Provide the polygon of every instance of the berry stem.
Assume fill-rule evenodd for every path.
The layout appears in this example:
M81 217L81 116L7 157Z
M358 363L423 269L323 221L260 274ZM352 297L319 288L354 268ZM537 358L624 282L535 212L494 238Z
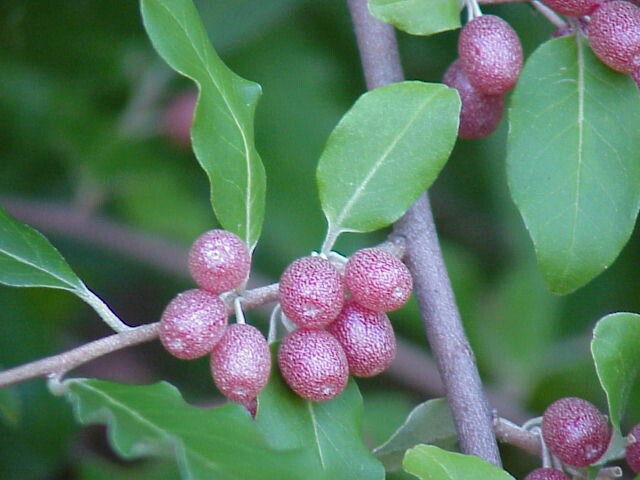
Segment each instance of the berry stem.
M246 322L244 314L241 303L242 302L242 298L240 297L236 297L234 301L234 308L236 319L236 323L241 324L245 324Z
M407 264L414 278L415 289L428 337L437 361L457 428L461 451L468 454L474 454L496 465L501 465L496 439L494 434L489 406L484 393L473 354L463 329L446 268L443 260L428 198L425 192L395 226L394 232L406 240L407 254ZM403 80L404 77L393 27L375 20L369 13L366 0L349 0L348 3L359 49L366 83L368 89Z
M532 0L532 5L553 25L558 28L564 28L567 26L567 22L563 18L557 14L550 8L538 0Z

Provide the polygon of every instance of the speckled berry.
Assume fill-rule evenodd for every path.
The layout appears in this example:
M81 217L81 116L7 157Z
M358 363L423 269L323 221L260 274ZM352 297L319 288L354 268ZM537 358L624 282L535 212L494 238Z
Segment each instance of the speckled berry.
M568 476L561 471L553 468L537 468L528 474L523 480L570 480Z
M466 139L487 137L497 128L503 115L504 99L503 95L484 95L470 83L461 66L460 61L456 59L445 72L443 83L457 90L461 100L461 106L458 136Z
M589 43L596 56L604 63L614 70L627 73L632 72L640 68L640 7L623 0L613 0L603 4L592 14L588 29Z
M629 434L633 436L635 440L626 446L626 461L629 466L636 474L640 473L640 424L636 424L630 431Z
M595 10L598 6L606 0L544 0L543 2L554 11L560 14L574 17L578 17L589 14Z
M610 431L606 419L594 405L583 399L572 397L567 397L552 403L544 412L542 423L542 434L545 442L551 452L565 463L578 467L584 467L592 464L601 458L608 446L610 438Z
M235 289L245 281L249 273L251 258L246 244L236 235L225 230L216 229L207 232L200 236L194 243L189 253L189 268L192 278L202 288L214 293L222 293Z
M365 308L350 300L344 307L338 318L327 327L327 331L333 335L342 346L347 358L350 374L360 377L369 377L377 375L386 369L394 359L396 351L396 343L393 328L386 314L382 312L376 312Z
M411 294L413 284L411 275L407 267L397 258L387 251L377 248L367 248L355 252L348 260L345 267L345 282L353 298L361 305L371 310L387 312L398 309L405 304Z
M325 326L335 319L340 312L344 303L344 282L338 270L327 260L320 257L303 257L292 262L283 273L279 285L279 301L283 311L288 318L301 327L320 328Z
M286 335L281 342L278 354L278 363L282 377L292 390L305 399L318 402L332 399L341 393L346 386L348 379L348 365L345 353L337 340L327 331L316 329L301 328Z
M486 95L497 95L505 93L515 85L522 68L523 57L521 44L517 35L511 26L499 17L492 15L482 15L467 23L461 31L458 41L458 55L463 69L469 81L482 93Z
M232 401L245 404L257 396L267 383L271 367L271 358L267 341L258 329L248 324L233 324L228 326L225 333L213 349L210 363L212 375L216 386L225 397Z
M159 338L166 350L173 355L182 359L194 359L208 354L223 335L227 326L227 315L225 306L221 299L216 295L200 289L193 289L182 293L177 296L168 304L161 317L159 328Z

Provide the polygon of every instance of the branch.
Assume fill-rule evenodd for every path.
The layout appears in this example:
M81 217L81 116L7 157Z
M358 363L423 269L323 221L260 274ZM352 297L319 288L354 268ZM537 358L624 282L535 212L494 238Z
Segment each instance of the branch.
M456 425L462 453L474 454L496 465L501 464L489 406L483 390L473 353L464 332L440 248L428 198L426 192L395 226L394 232L406 240L407 253L406 262L414 277L416 294L423 318L427 335L436 359ZM376 20L369 14L367 0L348 0L368 89L403 80L403 74L393 28Z
M48 357L0 372L0 389L32 378L54 376L61 376L73 369L96 358L127 347L153 340L158 336L158 322L137 327L94 341L60 354ZM267 286L246 291L241 295L242 307L248 310L272 301L277 300L278 290L278 284L272 284ZM232 314L234 310L234 300L240 296L233 294L225 296L224 300L228 314Z

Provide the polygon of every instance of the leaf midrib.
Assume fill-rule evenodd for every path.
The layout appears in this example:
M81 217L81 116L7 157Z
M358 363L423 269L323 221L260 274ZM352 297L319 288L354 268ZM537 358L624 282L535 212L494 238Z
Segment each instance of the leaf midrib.
M579 205L582 176L584 133L584 63L583 44L580 35L576 35L578 76L577 81L578 105L578 117L577 122L578 128L577 163L576 173L575 196L570 245L568 251L569 254L562 273L563 278L569 269L570 261L573 258L576 239L578 216L580 209Z
M58 280L65 285L70 286L69 290L76 291L83 285L77 284L71 283L67 280L54 272L52 272L39 265L33 263L24 258L12 253L5 248L0 248L0 252L12 259L29 266L40 272L45 273ZM9 225L19 232L18 233L22 239L28 246L28 247L34 251L37 258L41 260L40 256L28 238L13 225Z
M189 34L189 32L180 21L164 3L161 4L178 26L185 36L191 43L193 50L208 74L209 78L213 84L220 93L224 103L241 135L243 143L246 170L247 174L247 187L245 191L245 216L246 222L244 239L246 244L251 246L251 224L252 220L251 207L251 195L252 175L250 157L251 155L247 137L235 112L231 106L222 88L220 88L215 76L211 72L209 63L203 58L199 49L195 47L195 43Z
M445 93L441 92L435 92L423 101L408 120L406 124L376 162L356 189L339 214L334 221L331 230L338 231L343 231L341 224L349 214L355 204L366 190L367 186L374 176L379 170L390 154L407 132L415 120L433 99Z
M101 390L95 388L85 382L73 382L74 384L91 392L101 398L105 400L105 403L121 410L149 428L168 441L181 448L185 453L194 458L213 471L224 473L224 470L217 464L211 461L197 452L189 448L172 433L159 427L143 416L139 413ZM118 421L116 417L114 421Z

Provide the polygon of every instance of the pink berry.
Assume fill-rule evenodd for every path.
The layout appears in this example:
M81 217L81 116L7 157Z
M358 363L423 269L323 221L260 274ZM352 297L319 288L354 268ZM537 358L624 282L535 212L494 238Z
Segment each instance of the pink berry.
M602 457L608 446L610 438L610 431L606 419L594 405L583 399L568 396L553 403L544 412L542 424L542 434L547 446L554 455L567 464L579 467L584 467L592 464Z
M482 15L467 23L461 31L458 41L458 53L461 65L470 83L485 95L497 95L505 93L515 85L522 68L523 57L521 44L517 35L511 26L499 17L492 15Z
M561 471L553 468L537 468L531 472L526 476L524 480L570 480L568 476Z
M386 369L394 359L396 351L395 337L391 323L385 313L372 311L363 307L350 300L345 306L338 318L327 327L327 331L337 339L346 354L350 374L360 377L369 377L377 375Z
M604 0L543 0L545 4L558 13L569 16L578 17L589 14L595 10Z
M443 83L457 90L461 100L460 120L458 134L459 138L482 138L491 134L498 126L503 114L504 99L503 95L484 95L470 83L461 66L460 61L456 59L445 72Z
M212 374L215 384L223 395L232 401L244 404L255 398L268 382L271 366L271 358L267 341L258 329L248 324L233 324L228 326L224 335L213 349L210 364Z
M355 252L349 259L345 267L345 282L354 300L361 305L371 310L388 312L399 308L405 304L411 294L413 284L411 275L407 267L397 258L387 251L376 248L367 248Z
M640 424L638 424L633 427L629 433L636 439L634 441L626 446L626 461L629 466L636 474L640 473Z
M194 91L189 91L180 94L173 98L167 106L162 119L162 128L167 138L179 147L188 148L191 144L191 138L190 133L194 111L197 99L197 93Z
M200 236L194 243L189 253L189 268L192 278L200 287L213 293L223 293L234 289L241 285L247 278L250 269L251 257L246 245L237 235L225 230L215 229L207 232Z
M184 292L175 297L168 305L162 315L159 328L159 338L166 350L173 355L182 359L194 359L208 354L224 334L227 324L227 315L225 305L218 296L206 291L198 289L192 289Z
M593 13L588 29L589 43L596 56L604 63L614 70L627 73L640 69L640 7L623 0L613 0L603 4Z
M326 326L338 316L344 303L344 282L338 270L327 260L320 257L303 257L292 262L283 273L279 285L279 301L285 315L300 327L318 328Z
M339 342L329 333L323 330L315 329L301 328L290 333L283 338L278 353L278 364L283 378L292 390L305 399L318 402L332 399L341 393L346 386L348 379L348 365L346 356Z

